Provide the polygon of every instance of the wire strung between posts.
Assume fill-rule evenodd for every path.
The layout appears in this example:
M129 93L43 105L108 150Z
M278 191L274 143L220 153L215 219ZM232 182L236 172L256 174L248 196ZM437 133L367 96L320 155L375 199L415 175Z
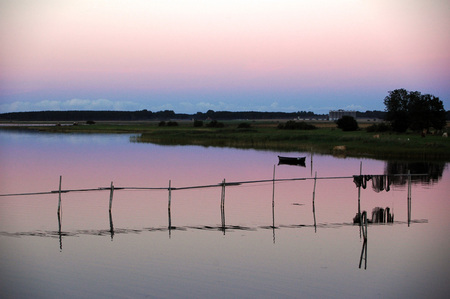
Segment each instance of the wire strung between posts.
M354 175L356 176L319 177L297 178L274 179L254 180L249 181L229 182L215 184L205 185L192 186L178 187L170 187L170 191L171 190L184 190L195 189L210 188L226 186L237 186L246 184L280 182L294 181L315 180L349 179L353 179L353 178L360 175ZM41 192L19 193L15 194L0 194L0 197L5 196L17 196L40 195L45 195L62 193L77 192L87 192L100 191L111 190L111 187L98 187L100 188L80 189L56 190L53 191ZM118 187L114 186L114 190L168 190L169 187ZM387 176L405 176L409 177L416 176L426 176L429 174L393 174Z

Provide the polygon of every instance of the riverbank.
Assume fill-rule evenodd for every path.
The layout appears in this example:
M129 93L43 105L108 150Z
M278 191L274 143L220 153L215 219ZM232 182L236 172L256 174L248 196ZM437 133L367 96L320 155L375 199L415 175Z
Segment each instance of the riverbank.
M382 159L405 159L450 161L450 140L441 136L428 134L424 138L420 134L411 132L400 134L391 132L379 133L371 133L364 130L372 123L360 123L361 130L350 132L342 132L333 122L309 122L318 128L314 130L286 130L278 129L278 124L286 122L270 120L266 121L233 121L223 122L224 128L194 127L192 122L186 121L177 122L178 126L159 126L157 122L104 122L91 125L83 124L63 123L58 125L54 124L31 124L21 123L20 126L3 124L0 128L7 129L35 130L48 132L69 133L127 133L138 134L130 138L132 142L144 142L168 145L193 145L259 149L281 151L303 151L347 157L368 157ZM239 125L246 122L247 126Z

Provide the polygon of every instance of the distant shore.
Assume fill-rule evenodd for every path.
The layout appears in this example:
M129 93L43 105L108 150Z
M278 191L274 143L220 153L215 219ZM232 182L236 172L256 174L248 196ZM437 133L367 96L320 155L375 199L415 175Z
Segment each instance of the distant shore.
M360 130L351 132L344 132L336 128L335 122L325 121L308 121L307 123L316 126L316 130L279 130L278 125L286 122L286 120L281 120L233 121L222 121L223 127L217 128L211 128L206 126L194 127L192 121L177 121L175 126L159 126L161 122L155 121L111 121L99 122L89 125L84 122L75 123L71 122L0 122L0 129L19 130L31 130L44 132L67 133L124 133L136 135L130 138L132 142L145 142L170 145L195 145L258 149L265 150L303 152L311 152L319 154L328 154L343 157L364 157L380 159L427 160L450 161L450 139L442 137L442 133L436 134L428 134L423 138L421 134L414 132L409 132L401 134L390 132L367 132L365 128L373 124L373 120L369 121L358 121Z

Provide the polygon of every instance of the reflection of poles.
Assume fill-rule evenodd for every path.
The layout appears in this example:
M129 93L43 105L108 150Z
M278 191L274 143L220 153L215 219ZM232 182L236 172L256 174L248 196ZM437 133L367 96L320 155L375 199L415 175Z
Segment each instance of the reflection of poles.
M360 228L361 226L363 234L364 241L363 239L363 244L360 259L359 268L361 268L362 260L363 260L363 256L364 254L365 266L365 270L367 267L367 222L368 224L367 217L367 213L368 212L364 211L361 216L361 222L364 221L364 226L361 224Z
M312 177L313 169L313 152L311 147L311 175Z
M358 215L360 219L359 223L360 225L360 239L361 237L361 233L362 217L360 207L360 200L361 188L361 184L359 184L358 189ZM360 179L362 176L362 162L360 162Z
M59 209L57 214L58 222L58 233L59 237L60 251L62 251L62 239L61 224L62 216L60 212L60 211Z
M367 212L365 211L363 211L361 215L361 221L364 225L361 224L362 231L364 240L367 240L367 226L368 222L367 217Z
M172 229L171 222L171 211L169 207L168 212L168 224L169 238L171 238L171 227Z
M276 167L274 164L273 177L273 186L272 203L272 220L273 238L273 243L275 243L275 215L274 208L275 190L275 171Z
M114 233L114 228L113 223L111 210L109 211L109 215L110 229L111 241L113 241Z
M221 226L224 236L225 234L225 187L226 183L225 178L222 183L221 201L221 206L220 204L221 210Z
M408 227L410 226L411 216L411 177L410 170L408 170L408 189L407 200L408 218Z
M364 259L365 263L364 269L367 269L367 242L366 238L363 242L361 253L360 259L359 268L361 268L362 260ZM364 258L363 257L364 255Z
M316 184L317 176L317 172L315 172L314 184L313 195L312 204L313 210L313 214L314 222L315 232L317 232L316 220L315 211L315 194Z

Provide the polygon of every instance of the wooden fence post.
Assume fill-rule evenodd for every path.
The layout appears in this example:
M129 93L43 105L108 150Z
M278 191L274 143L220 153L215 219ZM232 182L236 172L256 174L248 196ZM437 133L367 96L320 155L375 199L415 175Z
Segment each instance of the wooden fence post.
M223 234L225 234L226 229L225 228L225 191L226 181L224 178L222 184L221 201L221 221Z
M113 182L111 182L110 193L109 209L109 212L111 212L112 206L113 197L114 189Z
M171 208L171 180L169 180L168 195L168 209L170 212Z
M60 176L59 187L59 196L58 205L58 209L57 213L60 214L61 208L61 194L62 180L62 176Z
M222 211L224 209L225 197L225 189L226 181L224 178L222 184L221 200L221 207Z

